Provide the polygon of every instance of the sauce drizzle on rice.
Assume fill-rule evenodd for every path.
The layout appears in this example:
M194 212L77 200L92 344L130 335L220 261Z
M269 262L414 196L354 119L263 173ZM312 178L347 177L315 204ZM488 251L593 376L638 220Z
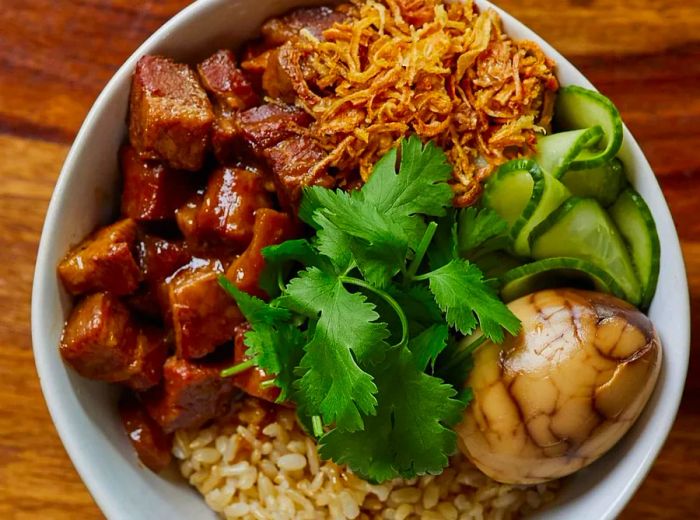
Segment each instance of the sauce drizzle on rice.
M533 152L537 132L549 131L555 91L559 87L553 71L554 64L533 42L512 40L503 32L498 14L491 10L478 12L472 2L458 3L406 0L356 0L338 8L346 14L346 19L323 31L321 40L305 29L287 44L286 53L292 86L296 94L296 102L314 117L315 121L307 131L330 153L319 167L331 166L342 172L358 171L365 181L378 158L391 149L402 136L412 132L426 140L431 139L446 151L454 169L455 205L464 207L475 202L481 190L481 182L505 161Z

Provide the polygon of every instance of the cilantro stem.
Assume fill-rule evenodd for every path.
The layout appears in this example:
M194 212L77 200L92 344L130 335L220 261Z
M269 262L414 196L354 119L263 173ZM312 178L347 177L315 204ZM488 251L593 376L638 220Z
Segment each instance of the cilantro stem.
M262 389L267 389L275 386L275 384L276 384L274 379L270 379L270 380L261 381L260 386Z
M414 277L423 260L429 245L432 240L437 229L438 225L435 221L431 221L428 225L426 230L415 252L415 256L411 262L405 276L406 283L409 283Z
M315 415L311 417L312 427L312 433L316 438L320 438L324 433L320 415Z
M482 335L471 342L463 349L458 349L455 353L451 355L448 362L440 366L440 371L446 371L462 362L487 340L486 335Z
M221 377L229 377L245 371L253 367L255 363L253 359L249 359L245 361L223 370L222 370L220 374Z
M360 287L371 292L385 300L392 308L396 313L401 323L402 333L401 341L393 347L404 345L408 344L408 338L409 334L408 329L408 322L405 314L402 308L394 298L384 291L375 288L363 280L357 278L345 276L338 277L342 283L346 283Z

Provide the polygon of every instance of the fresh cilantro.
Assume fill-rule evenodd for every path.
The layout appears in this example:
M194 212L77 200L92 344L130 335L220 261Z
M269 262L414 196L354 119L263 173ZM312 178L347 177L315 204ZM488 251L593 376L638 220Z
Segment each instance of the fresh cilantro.
M286 241L280 244L264 247L261 251L265 259L267 264L295 261L307 266L311 265L316 266L320 261L318 253L307 239L296 239Z
M454 327L463 334L467 335L472 333L480 323L482 332L490 339L498 343L502 342L504 338L503 328L512 334L517 334L520 327L520 322L500 299L483 278L483 273L474 265L465 260L455 259L444 266L423 276L429 280L429 286L439 307L446 313L446 318L449 325Z
M354 262L351 249L351 244L354 238L344 233L333 224L329 219L319 212L315 217L315 221L322 227L317 231L316 246L319 252L331 261L335 268L336 272L341 273L347 272L352 267Z
M317 266L325 260L306 239L295 239L286 241L280 244L264 247L261 251L265 260L265 266L259 280L259 286L270 296L277 296L284 287L284 279L295 262L307 266Z
M479 209L473 207L460 210L459 221L459 250L462 252L469 252L481 246L489 240L501 236L506 235L508 230L508 223L497 213L489 208Z
M360 197L364 202L401 225L411 240L411 245L415 247L422 237L425 227L424 219L419 215L434 216L445 216L446 209L452 205L453 193L447 182L451 177L452 168L447 161L445 153L431 142L424 146L416 136L412 136L402 141L401 148L401 157L398 174L396 170L397 160L397 149L393 149L377 162L368 181L360 191Z
M435 235L434 239L428 252L428 258L430 269L435 270L445 265L454 259L458 257L458 225L455 216L455 212L451 211L449 215L443 218L438 221L438 231Z
M244 342L247 347L246 356L250 358L253 363L271 375L275 375L274 383L281 391L277 402L285 402L290 392L292 383L295 379L294 370L299 363L303 352L302 348L306 341L303 332L290 321L292 316L289 310L271 305L240 290L222 275L219 279L220 284L235 300L242 313L252 328L244 335Z
M315 235L265 248L264 281L274 280L279 297L267 303L227 286L252 328L245 338L251 362L275 375L285 399L294 402L301 424L319 440L321 456L347 465L366 479L379 482L400 476L407 478L442 471L456 447L454 427L471 397L469 389L462 389L472 363L472 351L487 338L500 343L507 332L516 333L520 323L497 296L493 284L471 259L491 250L507 234L502 223L491 211L452 210L451 170L444 152L432 143L423 145L417 137L409 137L376 164L368 182L361 189L349 193L316 187L304 189L298 217L312 227ZM232 372L249 369L249 362L228 369ZM288 280L288 273L299 264L301 268ZM471 334L468 340L457 339L459 334Z
M288 283L284 304L311 318L318 319L313 336L305 347L306 352L299 367L302 375L297 384L300 398L311 413L321 415L325 424L335 423L337 429L353 431L362 429L363 423L360 413L374 414L377 388L371 375L361 369L358 363L378 363L384 356L388 346L384 341L389 334L385 324L376 322L379 317L372 306L361 293L350 293L343 285L339 278L315 268L310 268Z
M409 343L409 348L413 354L418 370L425 371L429 364L432 372L436 360L439 354L444 350L447 345L448 333L448 325L444 324L436 324L431 326L415 337Z
M351 253L357 266L367 280L379 287L385 286L404 264L408 248L408 241L402 227L389 216L380 212L377 208L358 199L345 192L339 191L334 192L316 187L308 189L306 193L315 200L314 204L315 210L311 218L324 229L329 228L330 235L320 232L320 250L331 258L338 256L342 259L339 266L347 264L347 250Z
M457 220L457 225L459 232L457 239L459 255L480 265L483 258L493 252L507 251L511 249L513 238L510 233L508 224L499 214L488 208L479 209L472 207L460 210Z
M376 415L365 418L365 427L363 431L349 433L336 429L324 435L319 441L319 453L324 458L331 459L340 464L346 464L356 473L370 481L380 482L401 476L407 478L425 474L437 474L447 465L449 456L456 452L456 433L450 428L462 418L463 404L455 398L457 393L454 388L418 369L411 353L405 347L389 353L385 362L376 366L375 376L378 386L378 404Z

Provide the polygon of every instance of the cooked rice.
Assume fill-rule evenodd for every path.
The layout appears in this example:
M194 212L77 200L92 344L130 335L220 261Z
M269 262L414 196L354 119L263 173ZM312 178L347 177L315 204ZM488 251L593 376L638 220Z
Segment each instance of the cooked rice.
M224 518L287 519L381 519L404 520L418 518L425 520L437 519L466 520L515 518L533 511L552 499L558 486L556 482L531 486L517 486L500 484L488 478L459 454L453 457L449 466L438 476L425 476L409 480L398 479L378 485L372 485L354 475L350 470L327 461L319 460L313 440L302 431L296 421L294 412L286 408L262 406L256 398L246 398L237 404L229 423L211 426L200 430L183 430L176 433L173 452L179 462L181 473L204 497L207 504Z

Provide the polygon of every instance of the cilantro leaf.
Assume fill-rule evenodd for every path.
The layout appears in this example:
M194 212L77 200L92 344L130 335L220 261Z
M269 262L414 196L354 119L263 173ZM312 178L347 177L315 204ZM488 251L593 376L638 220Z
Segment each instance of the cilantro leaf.
M329 259L334 266L336 271L340 273L346 272L353 264L354 261L351 250L351 245L353 238L340 230L329 219L319 212L314 218L320 227L317 233L315 244L320 253Z
M444 266L423 276L429 278L429 286L439 307L446 313L447 322L465 335L472 333L477 326L477 317L481 327L482 332L490 339L497 343L503 342L504 336L503 328L512 334L517 334L520 328L520 321L498 297L487 281L483 277L482 272L473 264L465 260L454 260Z
M274 245L264 247L261 251L268 265L271 263L279 263L292 261L296 261L306 266L317 266L320 260L318 253L307 239L293 239Z
M447 345L448 333L448 328L445 323L432 325L416 337L409 341L409 348L412 353L418 369L424 372L429 364L432 370L434 370L435 361L440 353L444 350Z
M408 478L425 474L438 474L448 463L448 457L456 451L456 433L450 428L462 418L463 404L455 399L456 391L450 386L418 369L411 353L405 347L391 351L383 363L374 367L374 374L379 390L376 416L365 417L365 429L359 432L349 433L334 429L323 436L319 443L319 452L323 458L334 460L337 464L346 464L356 473L367 480L378 482L401 476Z
M450 211L447 216L441 218L438 222L438 230L435 235L427 252L430 268L434 270L439 268L445 265L454 259L459 258L458 247L458 226L456 220L454 211Z
M369 415L375 411L377 388L371 375L361 368L361 364L376 363L382 360L388 347L384 340L389 334L386 325L376 321L379 317L374 308L361 293L350 293L337 277L315 268L309 268L288 284L283 303L292 309L312 318L319 316L310 341L305 347L305 353L300 364L301 377L296 384L298 395L304 407L309 413L322 416L325 424L335 424L338 429L348 431L363 429L362 414Z
M333 207L336 197L336 193L332 190L318 186L305 187L303 191L303 195L298 212L298 215L301 220L316 229L319 229L319 224L316 219L316 212L320 209Z
M307 239L292 239L279 244L264 247L261 251L265 260L265 266L260 276L259 285L268 295L273 296L279 294L283 282L290 270L294 262L301 263L304 267L320 265L324 260L313 247Z
M445 320L440 309L437 305L433 296L427 286L423 285L413 284L407 287L399 286L394 284L386 290L397 302L402 308L405 314L409 324L409 332L411 336L417 336L427 328L435 324L444 324Z
M457 340L454 336L449 336L446 348L440 353L435 366L434 375L438 377L458 390L463 388L466 377L473 368L473 353L486 339L484 335L477 332L465 338L461 338Z
M369 179L360 191L359 198L376 209L380 213L398 222L410 238L412 247L419 242L425 228L424 221L417 215L441 216L445 214L446 208L452 205L453 193L447 182L451 179L451 169L444 151L430 142L423 146L418 136L413 135L401 141L401 154L398 175L396 171L397 157L397 150L393 149L380 159L376 164Z
M488 208L478 209L474 207L470 207L460 211L458 219L459 225L459 233L458 240L460 253L466 254L491 242L497 247L505 250L509 246L510 238L508 235L508 223L496 212ZM492 250L493 246L488 249Z
M279 402L283 402L288 398L292 383L297 378L294 374L295 367L299 364L303 351L302 347L306 342L305 336L300 329L289 321L292 317L289 310L271 305L256 297L243 292L222 275L219 279L220 285L233 297L242 313L252 328L244 335L244 342L247 347L246 354L260 368L272 375L276 376L274 382L280 389Z
M346 192L314 189L305 192L309 197L305 211L315 208L312 218L319 227L319 249L331 258L338 256L341 260L336 264L347 265L347 250L351 253L355 263L367 281L378 287L385 287L404 264L408 250L408 240L402 228L388 216L381 213L373 206Z

